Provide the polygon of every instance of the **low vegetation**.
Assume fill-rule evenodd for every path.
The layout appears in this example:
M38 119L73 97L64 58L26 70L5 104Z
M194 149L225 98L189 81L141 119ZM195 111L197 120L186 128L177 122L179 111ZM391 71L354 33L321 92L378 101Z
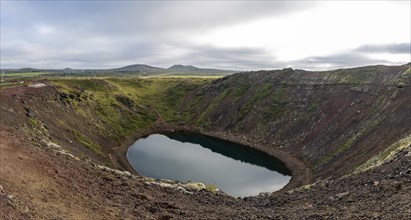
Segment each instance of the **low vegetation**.
M99 120L94 120L101 133L108 135L116 140L120 140L133 134L139 129L154 123L158 117L156 110L161 115L162 119L168 122L174 122L180 120L182 116L179 109L182 99L187 92L211 80L210 79L196 78L152 78L148 79L132 78L98 78L94 79L86 78L71 78L67 79L57 78L50 81L60 90L65 101L76 108L79 113L86 117L97 117Z
M411 135L408 136L403 138L399 140L378 154L373 157L365 163L355 169L352 174L356 174L367 171L373 168L380 166L385 163L387 163L394 159L394 157L402 151L406 151L404 153L411 155Z
M182 124L211 131L222 131L245 138L253 139L267 147L281 149L303 160L310 165L311 170L318 175L340 169L346 172L359 165L354 162L348 165L343 161L367 161L370 156L365 152L377 152L398 141L398 138L410 133L409 108L406 104L409 99L410 72L409 65L388 67L384 66L375 66L320 72L313 72L289 69L240 73L220 78L210 78L181 76L141 77L58 77L44 79L44 83L54 85L57 90L58 105L56 112L63 109L67 116L52 120L59 132L65 135L59 143L72 141L101 156L107 153L120 142L151 126L166 123ZM38 127L39 122L44 121L41 114L48 109L39 109L40 114L30 119L32 127ZM34 110L48 105L30 107ZM361 154L353 153L361 148ZM387 131L385 127L396 128ZM42 131L38 129L32 132ZM59 118L62 113L58 112Z
M325 170L341 169L345 172L349 171L346 167L356 166L360 158L366 158L370 156L364 153L354 154L359 149L363 152L377 151L386 147L397 141L398 137L409 134L410 129L409 105L405 104L409 102L410 68L408 64L400 66L373 66L318 72L311 72L300 70L287 69L272 71L260 71L234 74L217 80L193 92L191 96L187 96L183 108L187 109L186 122L200 127L227 132L254 138L271 147L277 147L296 154L311 165L311 170L315 173L328 172ZM386 127L395 128L387 131ZM351 164L343 162L352 160Z

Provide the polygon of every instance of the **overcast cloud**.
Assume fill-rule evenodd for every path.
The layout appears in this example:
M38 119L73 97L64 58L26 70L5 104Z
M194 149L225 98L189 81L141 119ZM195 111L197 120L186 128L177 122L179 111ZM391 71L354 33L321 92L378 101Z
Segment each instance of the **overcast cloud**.
M140 63L163 67L168 67L174 64L189 64L203 67L242 70L268 69L289 67L311 69L327 69L374 64L400 64L410 62L410 2L360 2L350 1L346 2L272 1L241 1L237 2L197 1L33 1L5 1L1 0L1 68L35 67L40 68L113 68L131 64Z
M356 49L356 51L368 53L385 53L404 54L410 54L411 48L410 43L397 43L399 44L393 43L395 44L391 44L371 45L363 45Z

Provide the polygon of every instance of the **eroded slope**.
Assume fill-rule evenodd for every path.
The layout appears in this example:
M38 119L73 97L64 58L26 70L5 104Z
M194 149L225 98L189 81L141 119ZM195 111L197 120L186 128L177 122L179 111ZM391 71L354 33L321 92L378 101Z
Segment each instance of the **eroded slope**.
M410 94L410 64L401 66L378 66L323 72L311 72L287 69L279 71L267 71L235 74L215 81L184 79L97 79L79 78L44 81L46 86L36 87L20 86L0 90L1 149L0 190L0 210L3 215L12 219L31 218L139 218L153 219L186 218L236 219L357 218L410 218L411 165L410 140L411 123ZM261 147L266 153L274 150L292 155L303 160L316 176L306 181L314 182L316 178L327 179L289 191L283 191L275 194L239 199L206 191L194 191L189 193L159 184L149 184L147 179L134 175L126 175L101 169L101 165L128 169L127 165L113 158L116 148L138 136L157 129L169 129L184 128L196 129L201 132L219 134L237 138L239 142L246 140Z
M320 72L312 72L300 70L287 69L276 71L265 71L241 73L223 78L190 93L186 98L181 109L187 111L186 122L194 124L205 129L236 133L246 136L264 143L270 147L284 150L297 156L308 162L315 175L322 178L342 176L374 155L411 132L411 108L410 83L411 77L410 64L401 66L375 66Z

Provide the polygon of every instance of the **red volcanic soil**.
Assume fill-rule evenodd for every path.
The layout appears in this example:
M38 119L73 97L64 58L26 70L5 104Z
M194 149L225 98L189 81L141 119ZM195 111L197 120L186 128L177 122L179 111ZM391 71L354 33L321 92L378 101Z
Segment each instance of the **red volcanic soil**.
M0 219L411 219L411 146L406 146L385 163L367 171L356 174L350 173L353 169L382 152L400 139L410 135L410 97L408 79L397 84L407 66L393 67L367 67L342 71L351 71L353 77L365 70L376 80L360 83L332 82L322 79L329 73L287 70L238 74L214 81L208 85L188 91L181 100L181 113L191 117L187 121L168 123L153 106L141 108L139 113L153 116L153 124L136 131L134 135L123 140L116 140L100 130L104 123L95 112L97 108L93 99L76 93L66 93L47 81L43 87L19 86L0 90ZM282 159L293 172L293 180L284 189L274 193L264 193L254 197L235 198L224 193L190 187L182 183L164 180L155 180L122 170L133 171L125 158L125 153L130 143L137 138L149 133L163 130L188 130L244 144ZM122 116L134 114L130 108L119 104L117 109ZM267 94L256 90L267 84L272 84ZM246 114L239 116L247 103L251 103ZM102 147L97 151L90 142ZM74 106L67 99L75 101L79 106ZM261 98L253 98L259 92ZM280 116L271 114L276 111Z
M331 181L324 181L306 188L292 191L244 198L235 198L222 194L216 194L206 191L193 191L189 192L148 184L144 178L137 176L128 176L102 170L90 162L77 160L47 148L35 146L12 130L2 127L0 131L0 186L0 215L2 219L159 219L298 219L306 218L313 219L335 218L342 219L376 218L391 219L409 219L411 215L411 156L410 152L402 151L393 161L378 168L361 174Z

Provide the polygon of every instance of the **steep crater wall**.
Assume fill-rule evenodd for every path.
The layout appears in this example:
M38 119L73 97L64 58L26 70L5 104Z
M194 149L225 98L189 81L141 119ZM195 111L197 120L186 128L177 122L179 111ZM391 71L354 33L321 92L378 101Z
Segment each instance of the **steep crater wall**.
M185 123L207 130L228 132L254 139L268 148L281 149L305 161L315 175L312 181L317 178L340 177L350 172L376 154L411 132L410 64L399 66L374 66L330 71L314 72L300 70L286 69L275 71L263 71L239 73L223 78L190 92L183 101L180 110L185 116Z
M91 159L108 166L131 169L125 158L124 151L136 138L148 133L173 129L189 130L251 146L269 153L289 163L299 167L300 173L295 174L305 179L305 167L309 167L314 175L311 179L343 176L400 139L410 134L411 128L410 64L399 66L375 66L320 72L312 72L292 69L239 73L212 81L201 79L149 79L127 78L89 79L85 78L57 79L42 81L48 86L37 88L21 86L1 90L0 115L2 125L11 127L30 138L33 143L57 143L81 158ZM306 165L297 163L289 155L304 161ZM305 184L305 180L296 182L293 187Z

